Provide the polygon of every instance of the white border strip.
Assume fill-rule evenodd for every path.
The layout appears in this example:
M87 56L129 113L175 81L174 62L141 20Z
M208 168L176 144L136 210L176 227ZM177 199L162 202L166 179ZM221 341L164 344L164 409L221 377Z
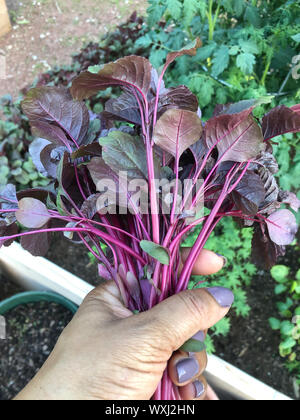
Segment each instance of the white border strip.
M25 250L17 243L13 243L10 247L2 247L0 250L0 265L9 276L26 289L31 290L42 290L53 291L62 295L76 304L80 305L85 297L94 287L91 285L46 259L39 257L35 257Z
M79 306L86 296L94 287L65 270L45 259L40 257L34 257L22 248L17 242L7 248L3 246L0 250L0 265L9 276L26 289L33 290L49 290L61 294ZM215 356L210 356L206 375L210 383L220 390L233 395L236 399L253 400L291 400L291 399L224 361Z

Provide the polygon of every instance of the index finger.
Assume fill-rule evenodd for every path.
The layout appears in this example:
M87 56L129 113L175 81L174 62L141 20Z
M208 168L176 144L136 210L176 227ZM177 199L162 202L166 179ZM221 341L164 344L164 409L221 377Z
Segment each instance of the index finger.
M203 276L215 274L224 268L227 262L226 258L213 252L209 250L203 249L200 254L194 266L192 271L192 275L203 275ZM182 260L184 263L187 259L192 248L182 248L181 251Z

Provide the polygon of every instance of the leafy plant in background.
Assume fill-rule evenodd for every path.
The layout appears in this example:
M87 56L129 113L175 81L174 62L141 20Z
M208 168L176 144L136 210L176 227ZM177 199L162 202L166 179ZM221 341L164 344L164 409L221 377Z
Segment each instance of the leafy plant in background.
M275 106L280 102L284 103L292 98L295 104L295 94L299 93L297 81L292 78L292 59L299 53L300 6L298 1L283 1L211 0L150 0L149 5L147 22L150 30L135 43L145 48L151 48L150 59L157 68L161 65L170 51L180 49L190 39L201 38L204 46L190 62L184 57L180 59L169 74L169 81L173 80L186 85L196 94L205 117L209 117L213 110L213 103L223 103L262 96L267 93L277 94Z
M82 73L73 81L71 89L52 87L40 87L30 90L22 104L23 109L29 119L33 133L40 137L32 144L33 156L37 166L43 168L54 181L52 191L38 189L16 192L13 185L9 184L0 192L0 244L9 245L14 238L21 237L21 245L35 255L46 254L52 232L62 232L70 239L84 243L99 262L99 273L105 278L113 279L119 288L124 304L134 313L147 310L171 295L187 289L194 264L210 236L223 218L234 217L245 227L254 227L252 246L254 261L269 269L285 251L285 246L292 242L298 229L293 212L280 207L285 203L295 211L299 209L300 203L294 194L279 189L274 176L279 167L272 153L271 140L278 135L300 131L300 106L274 108L259 121L252 116L255 108L270 101L270 96L226 105L217 105L213 116L204 125L196 96L183 85L167 88L163 80L167 70L181 56L194 56L202 43L198 40L178 51L168 54L164 68L159 74L146 58L132 55ZM119 87L124 92L108 100L102 113L92 117L83 101L108 88ZM178 388L172 386L166 370L153 399L180 399ZM181 245L187 235L197 227L202 227L185 262L181 263ZM97 118L102 128L100 140L91 128ZM197 342L192 339L183 348L188 351L196 351ZM138 181L134 191L127 185L131 181ZM17 222L27 229L17 234ZM157 180L163 181L158 190L168 194L158 194ZM185 182L184 190L180 191L180 182Z
M32 138L28 121L24 114L21 111L19 102L13 103L11 97L8 95L0 99L0 112L4 116L0 123L0 187L5 185L9 182L14 182L19 188L30 187L42 187L49 184L49 180L42 176L35 167L30 156L28 148Z
M293 77L293 67L297 64L292 60L299 55L300 31L300 6L299 1L237 0L150 0L149 5L147 22L149 29L135 44L150 50L150 61L157 67L161 66L170 51L179 49L189 40L199 36L204 44L195 57L188 61L185 57L180 58L169 73L168 78L169 85L175 81L186 85L196 94L205 119L211 117L215 103L235 102L239 100L259 97L268 93L274 95L272 106L282 105L291 106L300 98L299 80ZM279 176L281 188L292 188L294 192L299 193L299 176L295 176L299 170L299 136L293 135L279 140L274 153L282 166ZM256 112L260 118L265 111L259 107Z
M280 318L270 318L269 322L272 329L280 331L281 337L281 342L279 348L280 355L287 360L286 364L288 368L295 376L295 380L299 390L300 382L300 362L299 358L300 342L300 308L299 304L300 300L300 269L294 276L290 274L291 269L284 265L275 265L271 270L271 274L277 284L275 288L275 292L278 297L284 295L286 299L277 303Z

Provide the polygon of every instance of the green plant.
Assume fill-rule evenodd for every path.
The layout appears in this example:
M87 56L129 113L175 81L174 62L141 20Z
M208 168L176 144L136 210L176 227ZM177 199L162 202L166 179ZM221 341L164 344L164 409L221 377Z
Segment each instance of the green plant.
M291 270L290 268L284 265L276 265L271 270L271 274L277 284L275 288L276 295L284 295L285 300L278 302L277 306L279 313L279 318L270 318L269 321L270 325L273 330L280 331L281 341L279 348L279 352L282 357L286 359L287 368L296 376L296 381L300 387L300 361L299 357L300 345L300 308L299 304L300 296L300 269L294 276L290 274Z
M189 40L199 36L203 43L203 47L192 61L187 61L184 57L180 59L169 76L169 81L176 80L186 85L197 95L205 117L209 117L213 110L211 103L224 103L261 96L267 93L276 94L276 105L290 97L294 98L299 88L296 81L292 77L291 65L293 57L297 55L300 27L300 6L298 1L272 1L264 0L252 2L245 0L149 0L148 19L149 31L137 41L137 45L146 48L151 48L150 59L156 67L160 66L169 52L180 48Z
M0 113L4 116L0 123L0 187L5 185L9 182L14 182L18 188L31 187L44 187L49 184L49 180L40 174L35 167L29 154L28 148L31 142L32 138L27 118L22 113L19 102L13 103L11 97L8 95L0 99Z

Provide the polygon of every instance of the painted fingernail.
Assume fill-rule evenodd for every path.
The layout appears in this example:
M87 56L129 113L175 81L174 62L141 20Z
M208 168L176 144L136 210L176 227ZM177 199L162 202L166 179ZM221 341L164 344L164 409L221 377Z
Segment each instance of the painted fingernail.
M231 307L234 301L234 296L231 290L221 287L211 287L213 288L208 288L206 289L212 296L217 302L220 306L225 308L230 307Z
M223 268L225 268L226 267L228 263L228 259L224 256L220 254L216 254L223 259Z
M195 358L191 357L182 360L178 362L176 366L178 378L178 383L183 383L189 380L198 374L200 369L198 361Z
M192 338L192 339L202 342L206 341L205 340L205 335L203 331L199 331L199 332L195 334Z
M205 391L205 387L203 383L201 381L197 380L193 383L195 390L195 398L198 398L203 395Z

